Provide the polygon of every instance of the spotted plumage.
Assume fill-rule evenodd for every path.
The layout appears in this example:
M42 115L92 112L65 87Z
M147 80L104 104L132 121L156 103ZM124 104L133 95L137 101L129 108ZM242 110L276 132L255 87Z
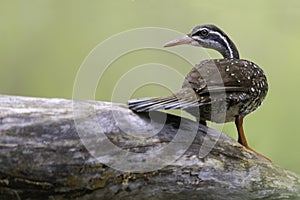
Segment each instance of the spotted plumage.
M246 60L241 60L231 58L233 59L223 59L205 60L195 66L186 77L181 90L168 97L149 98L145 98L129 101L129 105L130 109L140 112L145 112L163 109L184 109L203 121L206 120L219 123L229 122L235 120L235 116L240 115L245 116L258 108L261 104L268 91L268 86L266 77L263 72L258 66L251 62ZM214 114L212 117L212 109L214 109ZM212 106L212 102L214 102L215 106ZM224 113L226 113L226 117L224 119Z

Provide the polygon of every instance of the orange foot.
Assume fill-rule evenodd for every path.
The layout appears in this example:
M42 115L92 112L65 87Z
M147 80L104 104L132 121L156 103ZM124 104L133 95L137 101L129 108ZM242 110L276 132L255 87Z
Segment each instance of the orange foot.
M255 153L257 155L269 161L270 162L272 162L269 158L265 156L260 153L257 152L248 146L246 148L251 151Z

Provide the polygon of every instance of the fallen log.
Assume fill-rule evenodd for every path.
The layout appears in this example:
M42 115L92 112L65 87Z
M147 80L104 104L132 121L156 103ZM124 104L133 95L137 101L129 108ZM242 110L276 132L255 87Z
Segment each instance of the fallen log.
M161 112L143 113L137 114L128 109L126 105L103 102L9 96L1 95L0 100L0 199L133 199L176 199L291 199L300 198L300 177L293 173L252 153L228 136L187 119Z

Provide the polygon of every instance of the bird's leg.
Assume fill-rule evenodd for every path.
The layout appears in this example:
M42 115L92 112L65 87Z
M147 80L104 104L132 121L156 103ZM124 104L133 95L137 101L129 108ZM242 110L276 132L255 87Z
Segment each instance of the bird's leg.
M207 126L207 124L206 120L202 118L199 116L200 117L196 117L196 121L200 124L206 126Z
M238 134L238 142L242 145L244 146L251 151L264 158L271 162L271 160L265 156L257 152L248 146L248 144L244 133L243 124L243 119L244 117L240 115L237 115L235 119L235 123L237 128Z
M243 127L243 116L239 115L237 117L236 115L235 123L237 128L238 134L238 142L247 148L249 148L244 132Z
M200 119L199 123L205 126L207 126L207 124L205 120Z

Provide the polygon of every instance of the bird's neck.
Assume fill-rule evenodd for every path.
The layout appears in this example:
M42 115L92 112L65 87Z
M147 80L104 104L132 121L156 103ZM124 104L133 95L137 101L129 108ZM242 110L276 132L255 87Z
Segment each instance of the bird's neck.
M239 53L236 47L234 46L233 47L228 49L229 48L223 48L219 51L222 55L224 58L232 58L239 59ZM233 43L231 44L235 45Z
M218 51L224 58L232 58L239 59L239 53L237 48L233 42L231 41L227 35L223 33L224 34L220 34L218 40L218 45L214 46L214 49Z

